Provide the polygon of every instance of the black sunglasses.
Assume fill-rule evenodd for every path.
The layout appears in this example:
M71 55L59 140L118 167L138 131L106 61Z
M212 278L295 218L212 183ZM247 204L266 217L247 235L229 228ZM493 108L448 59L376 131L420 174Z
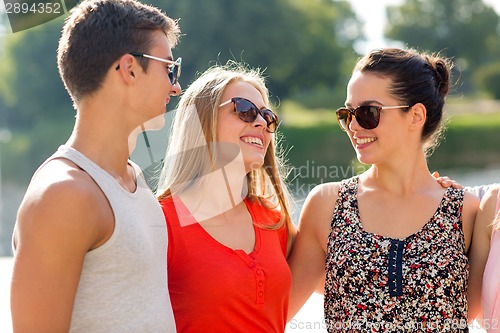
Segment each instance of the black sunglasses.
M352 121L353 117L355 117L358 123L362 128L367 129L374 129L379 125L380 117L381 110L388 109L393 109L406 108L410 107L406 105L398 106L384 106L366 105L362 105L354 109L350 109L345 107L340 108L336 110L336 114L338 122L342 130L346 131Z
M273 133L277 130L278 124L278 117L275 113L270 110L266 108L259 109L255 104L248 100L244 98L238 97L234 97L227 101L226 101L219 105L220 108L230 103L234 103L234 110L240 119L247 123L251 123L256 120L258 115L261 115L267 124L266 129L268 132Z
M136 52L130 52L129 54L136 57L142 57L159 61L169 64L168 69L169 71L168 76L171 84L174 85L177 83L179 78L181 74L181 70L182 58L180 57L176 60L174 61L157 57L142 53ZM119 64L115 69L116 71L120 68Z

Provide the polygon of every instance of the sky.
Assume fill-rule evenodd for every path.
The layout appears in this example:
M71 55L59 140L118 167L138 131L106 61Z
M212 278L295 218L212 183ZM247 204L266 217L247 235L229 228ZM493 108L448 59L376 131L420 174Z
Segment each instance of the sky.
M356 45L356 51L362 54L366 53L375 48L394 46L402 46L397 44L393 44L383 39L383 31L386 19L385 16L385 7L388 5L398 5L404 2L401 0L346 0L352 4L353 9L364 22L364 30L367 41ZM500 0L482 0L486 3L494 7L500 16Z

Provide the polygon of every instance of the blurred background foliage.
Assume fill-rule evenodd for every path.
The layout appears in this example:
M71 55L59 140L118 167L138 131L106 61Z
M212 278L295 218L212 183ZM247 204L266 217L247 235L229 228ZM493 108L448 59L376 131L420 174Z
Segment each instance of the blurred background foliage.
M359 56L353 46L363 39L362 24L347 1L317 0L252 0L214 0L210 1L188 0L150 0L152 4L162 8L170 16L178 19L184 36L173 55L182 55L184 62L182 84L186 88L196 75L215 63L224 63L229 59L245 61L252 66L265 68L274 104L284 104L289 100L305 114L322 110L332 110L343 104L346 84L353 66ZM19 33L3 35L0 68L0 128L7 127L14 134L11 141L4 148L3 171L5 179L25 184L36 167L69 135L74 117L71 102L58 75L56 64L56 49L64 18L59 18L48 23ZM479 0L406 0L399 6L389 6L387 12L386 37L410 47L442 53L455 60L457 84L453 92L455 95L479 98L500 98L500 18L496 11ZM329 130L336 131L335 123L327 120ZM332 121L334 115L328 111L323 117ZM330 163L336 163L334 150L329 158ZM286 117L287 109L282 106L278 111ZM303 145L290 139L292 146ZM291 161L298 155L291 150ZM284 132L290 132L284 122ZM318 151L318 155L325 156L324 152Z
M486 88L480 87L480 83L484 77L479 77L479 82L472 79L475 72L485 66L499 61L500 49L499 26L499 16L494 9L488 6L481 0L407 0L400 6L389 6L387 10L388 24L385 30L385 35L392 39L402 41L408 46L442 53L453 58L457 66L456 72L460 77L460 84L464 93L475 93L479 88L495 95L500 91L500 86Z
M311 161L318 165L357 167L354 151L336 124L333 110L344 103L346 85L353 66L359 56L355 47L363 38L361 21L355 14L349 2L332 0L210 0L153 0L147 1L165 10L168 15L179 20L183 36L173 55L183 57L182 87L187 87L199 73L216 63L224 63L229 59L243 61L254 67L265 68L273 101L283 121L282 140L290 165L297 167ZM478 100L500 99L500 19L498 13L480 0L404 0L401 5L388 7L385 36L403 46L444 54L455 61L455 85L447 109L452 114L457 114L457 122L451 121L445 140L430 160L433 169L484 167L488 164L499 164L498 137L500 126L497 103L493 102L478 106ZM59 77L56 64L56 50L64 17L22 32L1 34L0 63L0 128L8 128L12 135L9 142L0 143L2 178L8 186L15 184L24 190L34 170L69 136L73 124L75 111ZM292 179L313 183L340 179L352 175L294 177L292 172ZM2 17L0 24L9 23Z
M199 74L212 65L230 60L244 61L251 66L265 69L273 102L283 121L279 135L289 163L294 169L289 176L290 186L304 196L316 183L349 177L365 168L358 163L347 137L337 126L333 111L344 103L346 85L354 64L360 55L356 51L356 45L364 40L362 23L348 1L328 0L209 0L149 0L152 4L162 8L170 17L178 19L183 35L173 55L183 57L182 87L187 87ZM500 166L498 143L500 124L499 102L500 96L500 19L497 12L481 0L402 0L401 5L387 7L387 22L385 26L385 37L402 46L433 52L439 52L452 59L456 65L454 75L455 84L446 109L452 116L445 139L429 161L432 170L474 169ZM59 77L56 64L56 51L64 16L48 23L17 33L0 33L0 133L10 132L9 140L0 140L0 178L4 186L4 201L0 229L0 255L10 252L10 236L19 202L33 172L71 133L75 111ZM0 15L0 27L8 25L5 15Z

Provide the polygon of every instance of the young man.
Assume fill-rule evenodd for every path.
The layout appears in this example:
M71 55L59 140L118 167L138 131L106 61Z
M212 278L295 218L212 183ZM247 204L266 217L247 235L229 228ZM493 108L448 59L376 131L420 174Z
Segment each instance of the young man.
M68 141L38 169L32 180L19 210L13 237L15 256L11 290L12 319L15 332L176 332L166 281L166 257L167 237L164 218L160 207L140 174L140 169L129 160L131 137L143 123L164 113L171 96L179 94L181 89L177 81L180 70L180 61L173 61L171 49L177 42L180 32L176 22L157 9L132 0L85 0L74 8L64 27L58 50L58 63L60 74L77 110L75 127Z

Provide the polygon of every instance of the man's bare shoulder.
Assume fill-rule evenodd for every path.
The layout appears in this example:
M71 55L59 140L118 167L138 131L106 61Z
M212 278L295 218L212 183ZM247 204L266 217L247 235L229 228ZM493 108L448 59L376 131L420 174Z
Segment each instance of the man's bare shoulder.
M89 202L96 200L100 191L98 186L88 174L70 161L63 159L56 159L49 162L39 169L31 181L25 196L22 206L27 206L31 209L37 209L50 208L48 209L61 208L65 204L70 204L76 201L83 205Z
M102 219L107 218L108 204L106 198L98 186L91 177L72 162L64 159L56 159L49 162L39 169L30 184L18 212L15 233L15 240L23 234L27 237L33 233L37 232L41 235L48 235L52 232L64 233L69 237L88 237L90 247L99 237Z

